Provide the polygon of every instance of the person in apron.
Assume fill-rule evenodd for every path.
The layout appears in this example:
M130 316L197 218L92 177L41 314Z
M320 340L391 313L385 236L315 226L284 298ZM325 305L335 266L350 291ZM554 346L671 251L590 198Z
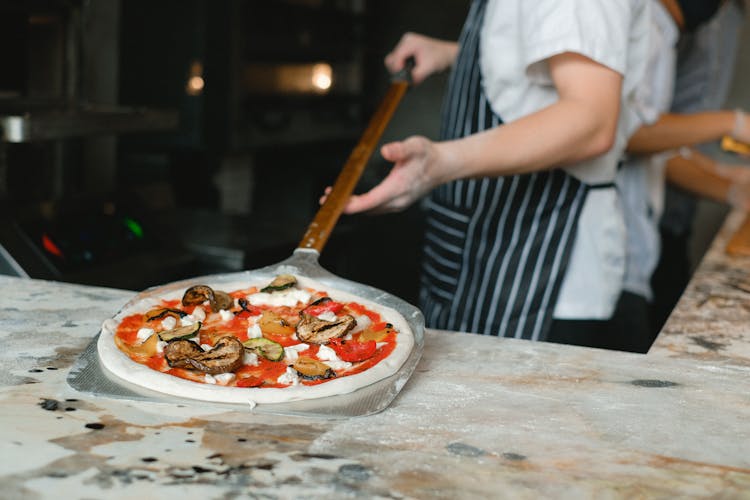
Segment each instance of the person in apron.
M670 180L698 195L750 209L750 189L747 172L728 166L719 174L716 162L687 147L697 142L715 141L725 134L735 135L741 132L748 117L733 111L716 111L692 114L671 113L677 65L677 47L681 33L689 34L714 17L722 0L659 0L654 2L652 16L651 48L647 73L636 94L637 105L631 108L635 121L642 123L628 145L628 153L619 168L616 182L623 201L627 232L626 274L608 343L601 347L644 353L648 351L656 332L650 321L650 305L653 300L651 279L660 255L659 219L663 211L666 174L671 171ZM747 133L750 139L750 120Z
M572 0L474 0L457 45L407 33L385 61L391 71L399 70L409 56L415 58L414 78L416 82L452 64L452 72L443 106L440 142L416 136L381 147L384 158L395 163L392 172L375 188L350 200L344 212L401 210L427 193L427 213L420 296L420 302L429 327L527 339L590 344L614 311L624 269L624 227L613 182L617 164L627 137L619 110L633 90L632 75L644 71L649 0L598 1Z
M715 18L692 33L684 34L678 48L678 60L675 91L672 110L679 113L692 113L724 107L732 84L736 59L740 43L740 34L746 21L747 12L742 0L733 0L726 3ZM692 234L693 221L696 213L697 199L691 194L669 182L666 188L664 212L660 220L660 230L662 254L652 280L654 295L654 333L660 330L689 281L692 267L688 249ZM716 157L716 147L712 144L704 144L698 148L709 157Z

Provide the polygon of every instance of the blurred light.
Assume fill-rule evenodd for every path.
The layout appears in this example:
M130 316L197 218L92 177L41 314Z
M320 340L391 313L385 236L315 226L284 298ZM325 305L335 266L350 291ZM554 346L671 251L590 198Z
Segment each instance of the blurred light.
M57 245L53 241L46 233L42 235L42 243L43 247L47 252L60 258L64 258L64 255Z
M202 90L204 86L204 81L202 77L198 76L194 76L189 78L188 83L188 93L191 95L198 95Z
M191 96L197 96L201 94L204 88L205 84L203 77L203 67L201 61L193 61L191 64L185 89L186 93Z
M327 92L330 88L332 84L332 69L330 65L326 63L320 63L314 65L312 69L312 83L315 89L321 92Z
M122 220L126 226L131 232L134 235L138 238L143 238L143 230L141 225L133 219L127 217Z

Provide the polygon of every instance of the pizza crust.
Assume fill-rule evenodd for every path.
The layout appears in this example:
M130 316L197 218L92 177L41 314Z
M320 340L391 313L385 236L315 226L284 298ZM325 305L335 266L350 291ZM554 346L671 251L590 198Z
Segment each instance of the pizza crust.
M113 336L122 318L135 313L144 313L163 299L170 300L182 297L183 290L172 292L155 299L150 297L129 305L113 318L103 323L97 346L100 362L107 371L132 384L150 390L182 398L223 403L257 404L280 403L299 400L320 398L350 393L384 379L396 373L407 360L414 345L414 335L405 318L394 310L342 291L331 289L310 279L298 277L299 286L327 292L332 299L344 302L357 302L380 314L383 320L393 324L398 332L396 346L389 356L365 371L312 386L300 385L283 388L244 388L198 383L157 371L134 361L116 347ZM266 285L262 282L208 283L204 284L228 291Z

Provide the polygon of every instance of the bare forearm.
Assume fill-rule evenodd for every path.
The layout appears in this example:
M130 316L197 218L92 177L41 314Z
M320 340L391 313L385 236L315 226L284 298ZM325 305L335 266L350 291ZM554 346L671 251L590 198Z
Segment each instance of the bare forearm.
M669 182L696 195L722 202L726 201L732 184L731 180L721 176L704 164L704 157L695 157L685 158L681 156L676 156L668 161L666 173Z
M545 109L505 125L458 140L438 144L439 153L445 160L445 171L439 175L444 182L464 177L511 175L570 165L602 154L611 148L614 132L611 128L613 122L600 120L598 111L574 100L561 100Z
M694 114L663 114L656 123L642 127L631 137L627 148L629 152L636 154L651 154L668 150L717 140L726 135L731 134L735 125L735 113L731 111L714 111Z

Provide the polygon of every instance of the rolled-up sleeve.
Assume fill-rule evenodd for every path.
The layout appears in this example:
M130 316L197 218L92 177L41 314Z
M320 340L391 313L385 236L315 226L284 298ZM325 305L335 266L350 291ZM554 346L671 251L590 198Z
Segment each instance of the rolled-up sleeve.
M628 49L632 12L631 2L624 0L537 0L521 2L519 19L523 24L520 34L521 63L525 66L528 77L537 84L552 84L547 60L553 56L568 52L580 54L619 73L624 75L628 64Z

